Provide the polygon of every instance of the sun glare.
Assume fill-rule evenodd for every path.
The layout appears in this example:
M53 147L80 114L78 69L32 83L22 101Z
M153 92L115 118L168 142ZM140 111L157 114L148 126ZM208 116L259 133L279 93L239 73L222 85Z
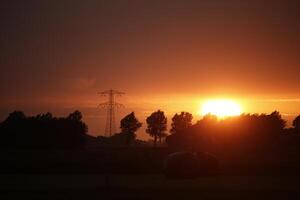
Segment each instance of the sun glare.
M203 103L200 112L201 115L211 114L221 118L231 116L237 116L241 114L241 109L240 105L236 102L232 100L221 99L217 100L209 100Z

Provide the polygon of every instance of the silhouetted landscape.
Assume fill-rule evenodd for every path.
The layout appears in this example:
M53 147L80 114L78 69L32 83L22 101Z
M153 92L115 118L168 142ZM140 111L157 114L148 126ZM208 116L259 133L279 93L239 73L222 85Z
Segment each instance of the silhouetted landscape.
M150 173L163 173L163 161L168 154L178 152L211 153L220 164L220 173L231 174L293 174L298 173L299 162L297 158L300 150L300 116L296 117L291 128L285 128L285 122L278 111L268 114L244 114L234 117L230 117L220 120L215 116L208 114L192 125L192 115L184 111L173 116L169 134L166 129L167 121L163 111L160 110L151 114L147 119L159 114L158 118L151 120L147 120L148 126L147 132L154 138L160 138L159 141L148 142L135 139L137 129L143 126L132 112L121 120L121 132L109 137L94 137L87 135L87 125L83 122L81 113L77 110L64 118L53 117L51 113L40 114L36 116L29 117L20 111L12 112L1 124L1 145L3 161L1 168L4 172L28 172L35 173L37 169L41 172L60 172L68 173L74 170L84 173L94 172L101 173L111 172ZM57 164L51 166L44 164L53 162ZM33 159L30 164L29 158ZM91 159L86 158L91 155ZM61 164L55 162L62 162Z
M0 3L0 200L21 199L55 200L98 199L164 199L244 199L300 199L300 61L299 56L300 0L58 0L7 0Z
M173 115L170 132L166 129L167 121L163 111L158 110L150 115L147 119L147 131L152 137L160 139L152 142L146 142L136 139L136 132L142 125L132 112L120 121L121 132L110 137L94 137L87 135L87 126L82 120L82 114L77 110L65 117L56 118L50 113L40 114L36 116L26 116L22 111L14 111L0 124L1 142L1 174L30 174L34 175L57 174L71 175L90 174L107 179L102 187L115 187L110 177L142 175L157 176L163 176L168 180L192 180L210 177L229 177L240 176L253 177L262 176L273 177L298 176L300 164L299 154L300 150L300 116L296 117L291 128L286 128L285 123L279 112L275 111L270 114L244 114L219 120L215 116L208 114L194 124L192 122L192 114L185 112ZM145 179L145 183L151 184L151 180Z

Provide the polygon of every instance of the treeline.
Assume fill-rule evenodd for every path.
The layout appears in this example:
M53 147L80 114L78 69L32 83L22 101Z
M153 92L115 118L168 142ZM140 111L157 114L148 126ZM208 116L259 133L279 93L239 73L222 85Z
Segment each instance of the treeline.
M154 145L159 141L165 140L169 147L191 150L196 148L204 150L224 146L240 146L243 148L250 145L257 146L266 144L275 143L282 138L285 139L284 136L300 135L300 115L294 119L292 128L286 128L286 122L279 112L275 111L270 114L242 114L239 116L233 116L218 120L216 116L208 114L194 124L192 122L193 117L191 113L185 112L177 113L172 117L171 128L168 133L167 126L167 119L163 111L159 110L147 117L146 122L147 124L146 133L153 137ZM123 138L123 142L129 144L135 140L136 132L142 125L135 116L133 112L121 119L121 133L115 135L111 138L117 141L117 138Z
M167 137L167 144L171 147L214 152L216 149L228 151L232 150L239 151L249 148L258 148L268 146L277 143L286 132L285 127L286 123L282 118L279 112L276 111L270 114L243 114L239 116L229 117L224 119L218 120L216 116L211 115L207 115L192 125L189 120L185 120L184 113L181 114L181 123L186 125L184 126L177 126L175 122L173 124L175 131L174 133Z
M1 172L38 172L55 172L68 172L72 169L79 172L102 172L113 169L117 172L157 172L162 171L165 157L174 152L185 152L196 153L203 156L203 151L212 154L222 165L222 169L224 173L232 174L232 171L248 171L251 167L251 172L266 171L274 171L279 172L282 168L295 174L300 165L299 155L300 149L300 116L296 117L291 128L286 128L286 122L277 110L270 114L248 114L220 119L212 115L206 115L200 120L194 123L192 114L187 112L176 113L170 120L170 129L166 128L168 121L163 111L159 110L149 115L146 119L146 131L153 139L153 144L140 141L136 139L136 132L142 125L133 112L124 117L120 122L121 132L109 138L101 137L97 139L87 136L87 126L82 120L82 115L78 110L65 117L55 117L48 113L31 116L27 116L22 112L16 111L10 114L0 125L0 149L5 150L0 152L0 157L3 164L0 168ZM168 144L157 148L148 148L149 145L156 145L159 143ZM86 147L86 139L91 145L91 139L93 145ZM133 146L133 148L127 148L127 144ZM109 148L115 145L116 148Z
M146 119L146 133L150 135L153 139L154 147L158 143L162 143L166 142L170 148L178 149L210 151L213 148L236 146L246 147L247 146L258 146L261 144L276 142L287 136L300 136L300 115L295 118L293 122L293 127L287 129L286 124L279 112L275 111L270 114L243 114L239 116L229 117L219 120L215 115L207 115L195 123L192 123L193 117L191 113L185 112L177 113L172 117L170 130L167 129L168 120L163 111L159 110L149 115ZM79 111L75 111L66 117L55 117L50 113L41 114L34 116L26 116L22 111L16 111L11 113L4 121L0 123L0 131L1 137L0 144L0 148L79 148L83 147L88 127L82 120L82 115ZM123 118L120 122L120 126L121 132L114 135L110 138L99 137L99 141L105 142L109 141L108 144L117 144L128 145L136 142L136 131L143 125L135 116L134 111ZM145 144L141 141L138 142Z
M73 148L82 148L84 144L85 135L87 132L87 126L82 120L82 115L79 111L75 111L66 117L53 117L51 113L40 114L35 116L26 116L22 111L16 111L9 114L9 115L4 121L0 123L0 132L1 136L0 143L0 148L17 149L50 149Z

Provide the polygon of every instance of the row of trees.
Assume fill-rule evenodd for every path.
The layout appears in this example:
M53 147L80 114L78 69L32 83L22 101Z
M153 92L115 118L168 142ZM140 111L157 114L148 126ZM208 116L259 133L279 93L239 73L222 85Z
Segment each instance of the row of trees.
M147 126L146 131L150 136L154 138L154 143L155 147L158 141L161 143L163 138L165 138L168 136L167 131L167 118L164 113L163 111L159 110L155 112L154 112L149 116L146 119ZM135 116L134 112L133 112L121 119L121 131L120 135L125 135L126 139L126 143L128 144L137 137L135 133L142 125ZM183 131L192 126L193 115L187 112L182 112L179 114L176 113L172 119L172 122L170 132L172 134L178 133Z
M41 114L34 116L27 117L22 111L16 111L9 114L9 115L4 121L0 123L0 134L1 132L0 148L10 148L14 149L23 148L41 148L45 149L54 148L54 149L61 148L78 148L83 147L86 134L88 130L87 126L82 120L82 116L81 112L77 111L72 112L66 117L61 117L59 118L55 117L50 113Z
M158 138L161 143L161 139L167 136L166 132L167 128L167 119L163 112L159 110L150 115L146 120L148 126L147 127L146 131L150 136L154 138L154 145L156 145ZM120 123L121 133L116 135L117 136L112 136L115 137L120 138L125 137L126 144L128 144L136 138L136 134L135 133L142 125L135 116L134 112L133 112L123 118Z
M230 117L220 120L218 120L216 116L208 114L194 124L192 122L193 117L191 113L186 112L176 113L172 118L170 133L170 135L167 134L167 119L163 111L158 110L146 118L147 127L145 132L154 138L154 145L163 138L167 137L166 142L171 146L181 146L185 141L190 140L186 143L189 143L197 141L201 143L207 143L212 140L218 140L227 141L234 138L235 140L243 138L260 140L273 140L271 139L287 133L300 133L300 115L295 118L293 122L293 128L286 129L286 121L283 120L279 112L275 111L270 114L243 114L239 116ZM133 112L121 119L121 135L127 135L126 144L130 143L136 136L135 132L139 129L142 125L135 116Z
M184 145L189 146L193 143L197 143L196 146L211 146L213 140L215 144L219 141L226 142L243 140L248 142L252 140L261 141L270 141L282 135L293 135L295 133L300 133L300 115L295 118L292 128L285 128L286 123L281 117L280 113L276 111L270 114L243 114L239 116L226 118L218 121L217 117L212 115L206 115L200 120L192 124L193 115L187 112L182 112L173 116L169 136L167 133L167 119L163 111L159 110L147 117L146 121L147 125L146 131L150 136L154 138L154 146L165 138L169 146L180 146ZM78 111L73 112L66 117L53 117L51 113L40 114L35 116L27 117L23 112L15 111L8 116L7 119L0 123L1 143L1 147L38 147L42 148L73 147L78 147L82 146L87 132L87 126L82 120L82 114ZM120 125L121 133L112 137L112 139L121 138L127 145L136 139L136 131L143 125L135 116L134 111L123 118Z

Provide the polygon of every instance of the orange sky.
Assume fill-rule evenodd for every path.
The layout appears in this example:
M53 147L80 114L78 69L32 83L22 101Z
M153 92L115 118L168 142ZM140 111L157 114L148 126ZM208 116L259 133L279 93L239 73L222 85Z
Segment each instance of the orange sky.
M61 0L59 4L51 0L47 1L1 2L1 57L0 90L1 94L0 109L0 119L4 119L7 114L16 109L24 110L29 114L50 111L57 115L65 115L75 109L81 110L92 134L101 134L106 113L96 109L97 104L106 100L97 96L97 92L111 88L126 92L126 96L117 99L127 107L120 111L117 119L131 111L135 111L140 120L144 122L146 115L158 109L164 110L169 115L185 110L196 114L203 100L214 98L231 98L241 103L244 112L271 112L278 109L289 120L300 113L300 104L299 29L299 3L295 1L222 0L150 1L123 0L119 1L73 1Z

